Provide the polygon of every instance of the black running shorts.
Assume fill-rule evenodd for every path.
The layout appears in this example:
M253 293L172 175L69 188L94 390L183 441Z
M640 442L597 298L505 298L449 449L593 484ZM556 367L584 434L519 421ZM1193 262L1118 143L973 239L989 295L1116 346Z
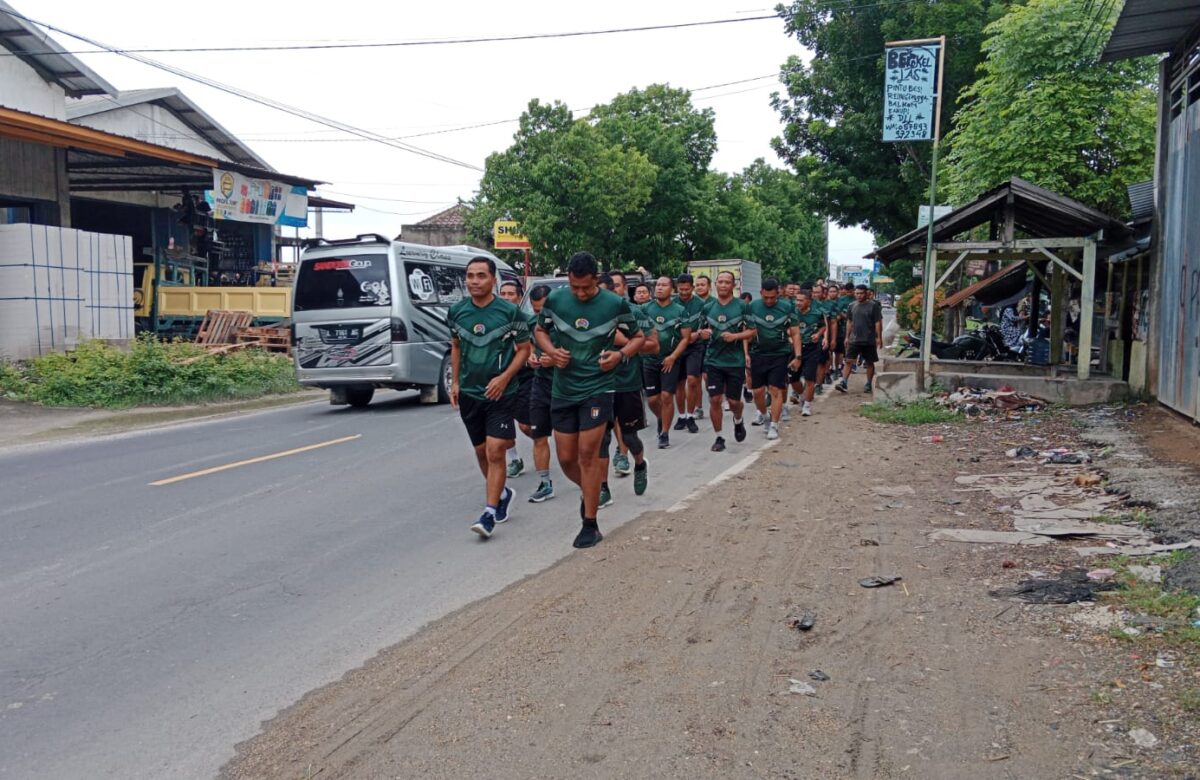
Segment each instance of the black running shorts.
M514 412L517 394L506 395L497 401L476 398L459 393L459 412L473 446L477 447L483 445L487 438L510 440L515 438Z
M517 422L523 425L531 425L531 399L533 380L533 375L530 371L523 376L517 376L518 387L514 409L514 415Z
M610 392L598 395L579 402L557 399L552 401L551 414L554 431L569 434L573 434L599 427L605 427L613 418L613 410L614 394Z
M846 356L848 360L857 360L860 356L866 363L873 364L879 362L878 352L875 343L865 344L861 344L849 343L847 347Z
M643 386L647 395L651 397L664 393L675 394L682 372L684 359L682 355L675 363L670 372L663 372L661 363L643 362Z
M646 408L643 393L639 391L618 391L613 394L613 421L624 431L639 431L647 427L646 418Z
M744 367L728 368L709 366L705 369L707 373L707 392L711 398L726 397L735 401L740 401L742 397L742 390L745 379L745 371Z
M530 389L529 413L531 432L534 439L549 437L553 430L551 413L552 393L552 379L548 377L539 377L535 376Z
M704 372L704 361L706 349L702 342L696 342L702 346L697 347L695 346L689 348L681 357L680 361L683 365L684 375L688 377L701 377Z
M779 354L777 355L752 355L750 368L751 374L751 388L756 389L766 386L783 389L787 384L788 369L787 365L792 358L787 354Z
M799 373L807 382L815 382L821 361L823 351L819 343L809 343L803 344L801 356L801 365Z

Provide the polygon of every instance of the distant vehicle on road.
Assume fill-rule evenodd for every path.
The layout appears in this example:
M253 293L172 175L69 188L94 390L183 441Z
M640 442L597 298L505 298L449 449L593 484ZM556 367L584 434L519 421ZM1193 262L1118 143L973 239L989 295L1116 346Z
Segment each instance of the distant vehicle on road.
M733 274L735 284L734 295L739 296L744 292L748 292L755 298L759 297L762 278L761 266L757 262L735 259L719 260L690 261L687 265L687 272L694 275L704 274L714 281L718 273L728 271Z
M294 354L298 380L303 385L330 389L330 404L366 407L377 388L420 389L422 403L448 403L450 384L450 334L446 316L451 305L468 296L465 285L466 265L473 257L482 256L495 260L500 280L519 278L510 266L487 251L467 246L434 247L391 240L377 234L363 234L349 240L313 240L302 253L294 290L292 311Z

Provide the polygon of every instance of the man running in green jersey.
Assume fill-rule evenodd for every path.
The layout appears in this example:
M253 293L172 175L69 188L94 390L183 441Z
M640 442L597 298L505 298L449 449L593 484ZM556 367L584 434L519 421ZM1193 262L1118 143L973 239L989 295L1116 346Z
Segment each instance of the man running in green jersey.
M514 411L515 418L519 429L526 436L532 439L532 433L530 425L530 399L534 369L528 359L517 375L516 382L518 388ZM524 460L519 456L515 438L512 446L506 451L507 469L507 479L514 479L524 474ZM518 281L510 279L502 282L500 286L499 297L519 308L523 292Z
M831 319L833 315L833 304L828 299L828 287L824 282L820 282L813 287L813 295L812 306L825 319L826 331L821 343L822 347L816 380L815 395L821 395L828 375L828 370L831 353L830 346Z
M798 404L802 401L803 387L803 378L799 369L795 370L789 370L788 374L789 386L791 389L789 400L791 404ZM798 309L800 300L800 292L802 285L798 283L792 282L785 287L788 293L787 300L791 302L794 309ZM787 407L785 404L785 411Z
M735 440L742 443L746 436L743 414L742 390L745 373L745 343L756 335L747 322L748 305L733 295L735 277L728 270L717 274L715 297L709 301L703 313L704 319L700 337L707 345L705 360L707 389L710 400L710 417L716 437L711 449L716 453L725 450L725 440L721 435L723 424L723 401L727 398L733 419Z
M551 412L559 463L564 473L581 488L581 529L573 543L576 548L588 548L600 542L602 538L597 521L601 483L604 477L600 470L600 445L608 424L612 419L616 369L623 361L637 354L644 340L627 299L599 288L597 261L589 252L578 252L567 262L568 285L552 292L543 307L534 333L537 344L555 368ZM618 350L615 341L618 331L629 341Z
M674 409L676 391L679 385L682 368L682 357L690 342L691 329L688 323L688 316L682 305L672 300L672 285L670 277L662 276L657 281L655 287L655 299L642 307L646 316L652 322L657 334L659 349L657 355L648 355L643 358L643 384L650 408L658 420L658 448L663 449L670 447L669 432Z
M486 509L470 530L487 540L492 534L496 523L506 522L510 517L510 506L514 493L506 484L505 452L515 441L514 419L519 389L514 379L527 361L531 349L527 320L517 307L495 296L496 265L489 257L475 257L466 266L466 286L469 297L452 305L446 318L451 332L451 403L460 412L486 483Z
M695 275L694 294L706 305L711 301L712 285L712 280L708 275L704 274Z
M654 299L650 287L646 284L638 284L634 291L633 301L638 305L645 305Z
M802 285L795 314L801 346L801 355L799 373L804 381L803 393L802 416L812 416L812 402L817 385L817 377L826 331L826 319L823 313L815 308L812 298L813 289Z
M553 366L543 358L541 350L535 344L528 363L534 367L534 376L530 394L530 426L533 443L533 459L539 482L537 489L530 495L529 502L540 503L555 497L550 471L550 451L549 440L552 430L551 411ZM538 317L551 290L548 285L540 284L530 289L529 300L533 313L529 315L530 329L536 327Z
M847 320L849 307L854 301L854 284L847 282L838 291L833 310L835 317L834 327L835 331L831 350L833 354L832 359L832 366L834 374L840 374L844 366L844 357L848 332Z
M641 355L646 352L657 354L657 337L640 306L633 304L632 309L639 328L646 337L639 354L623 362L616 370L615 390L613 399L614 419L609 425L601 446L602 471L606 480L602 482L599 507L603 508L613 503L612 494L607 481L612 440L615 434L619 448L617 459L625 458L625 473L620 476L630 473L627 453L634 455L634 488L636 496L644 494L648 484L648 465L644 455L644 445L637 433L646 427L645 402L642 385ZM623 297L627 296L625 277L619 270L600 275L600 285ZM626 339L619 331L615 340L618 348L624 346Z
M753 424L766 426L767 439L779 439L778 424L783 414L788 371L798 368L801 347L792 304L780 298L780 285L775 278L769 277L762 282L761 297L751 303L748 316L756 334L750 343L752 389L759 414ZM766 400L768 390L771 397L769 416Z
M695 294L694 280L691 274L684 273L678 276L676 283L677 294L674 299L685 311L685 326L690 329L690 340L680 360L682 366L679 386L676 391L676 401L680 416L674 427L677 431L686 429L691 433L699 433L695 414L701 405L701 391L705 345L699 341L699 334L705 302Z

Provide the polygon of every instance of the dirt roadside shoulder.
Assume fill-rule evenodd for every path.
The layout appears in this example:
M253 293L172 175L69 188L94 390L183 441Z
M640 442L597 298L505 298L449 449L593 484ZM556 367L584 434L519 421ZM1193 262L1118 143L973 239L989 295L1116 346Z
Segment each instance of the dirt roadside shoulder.
M171 407L147 407L119 410L44 407L36 404L0 399L0 449L64 439L86 438L226 415L310 403L323 397L325 391L306 390L284 395L276 395L244 400Z
M1090 776L1129 755L1105 743L1090 712L1084 671L1104 649L1029 625L1030 609L989 598L987 589L1017 574L999 569L1007 548L929 542L925 535L934 527L991 522L975 497L955 493L953 476L980 468L954 447L923 444L918 431L871 424L853 414L859 397L834 397L818 404L816 417L787 424L782 442L754 465L677 511L650 513L612 533L603 544L452 614L280 714L223 769L223 777L589 777L986 778ZM1045 566L1055 552L1020 548L1020 566ZM896 585L866 590L858 581L872 575L901 575ZM791 624L804 611L815 614L815 627L802 633Z

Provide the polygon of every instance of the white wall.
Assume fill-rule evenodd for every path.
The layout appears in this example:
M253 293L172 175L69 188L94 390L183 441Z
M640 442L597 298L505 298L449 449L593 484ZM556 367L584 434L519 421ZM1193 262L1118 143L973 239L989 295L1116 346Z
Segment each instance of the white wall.
M128 107L119 107L113 104L113 110L74 119L72 123L151 143L227 161L227 156L205 141L197 138L197 134L172 113L163 107L147 103Z
M0 56L0 106L60 120L66 120L65 91L57 85L48 83L35 71L19 58L14 56ZM3 49L4 54L9 54L7 50Z

